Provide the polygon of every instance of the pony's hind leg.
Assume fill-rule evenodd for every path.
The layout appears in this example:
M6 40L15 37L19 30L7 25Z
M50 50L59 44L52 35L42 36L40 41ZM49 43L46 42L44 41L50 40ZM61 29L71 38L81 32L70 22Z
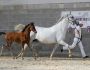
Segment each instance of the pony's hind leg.
M55 47L54 47L52 52L50 56L50 60L51 60L54 53L59 46L60 45L56 44Z
M68 44L62 40L60 41L58 41L58 43L67 47L68 47L68 49L69 55L67 56L71 57L72 55L71 54L71 50Z

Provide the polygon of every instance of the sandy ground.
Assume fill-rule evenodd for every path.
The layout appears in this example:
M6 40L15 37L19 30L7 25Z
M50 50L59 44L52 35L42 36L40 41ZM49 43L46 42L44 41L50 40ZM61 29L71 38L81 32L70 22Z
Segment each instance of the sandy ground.
M86 59L78 58L67 58L53 57L53 59L51 60L47 57L39 57L36 61L31 57L25 57L23 61L21 58L17 59L12 59L12 57L0 57L0 70L90 70L90 58Z

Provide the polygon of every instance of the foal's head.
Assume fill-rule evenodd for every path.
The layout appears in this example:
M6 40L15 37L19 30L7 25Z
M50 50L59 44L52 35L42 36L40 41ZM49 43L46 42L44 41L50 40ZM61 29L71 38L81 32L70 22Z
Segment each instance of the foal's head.
M36 33L38 32L36 30L33 22L32 21L29 25L30 29L30 31L32 31Z
M38 32L36 30L33 22L32 22L27 25L25 27L22 31L23 32L29 30L27 31L32 31L36 33Z

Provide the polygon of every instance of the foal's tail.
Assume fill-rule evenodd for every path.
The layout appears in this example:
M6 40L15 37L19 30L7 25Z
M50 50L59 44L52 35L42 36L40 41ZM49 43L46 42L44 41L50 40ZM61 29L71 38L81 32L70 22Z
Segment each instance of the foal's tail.
M5 35L7 33L3 32L0 32L0 35Z

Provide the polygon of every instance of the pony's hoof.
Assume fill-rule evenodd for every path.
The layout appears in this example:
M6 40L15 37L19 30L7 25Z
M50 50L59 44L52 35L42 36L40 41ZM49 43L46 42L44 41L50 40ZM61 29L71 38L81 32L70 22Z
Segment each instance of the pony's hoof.
M52 60L52 57L50 57L50 60Z
M89 56L84 56L86 57L82 57L84 58L82 59L89 58Z
M63 52L63 49L61 49L61 52Z

